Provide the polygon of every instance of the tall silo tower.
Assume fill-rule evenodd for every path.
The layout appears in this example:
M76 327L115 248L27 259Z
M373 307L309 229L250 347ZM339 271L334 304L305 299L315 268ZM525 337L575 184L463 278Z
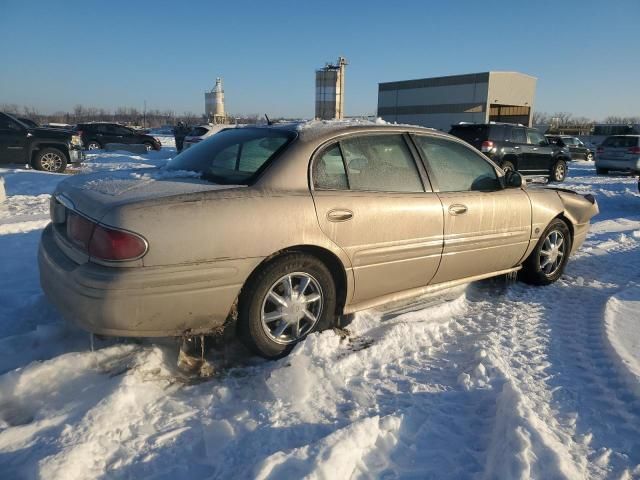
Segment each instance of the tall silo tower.
M345 69L347 62L344 57L339 57L337 64L327 64L322 69L316 70L316 88L315 111L315 118L328 120L333 119L342 119L344 115L344 83Z
M226 116L224 108L224 92L222 84L222 79L218 76L214 88L210 91L205 93L205 114L212 123L226 123Z

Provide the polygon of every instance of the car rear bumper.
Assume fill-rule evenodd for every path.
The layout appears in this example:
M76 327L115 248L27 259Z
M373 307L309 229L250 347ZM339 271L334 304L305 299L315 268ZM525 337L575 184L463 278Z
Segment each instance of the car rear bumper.
M615 170L635 172L640 172L640 157L635 158L631 159L617 159L597 156L595 164L597 168L605 168Z
M66 319L91 332L104 335L146 337L174 336L211 333L224 324L245 279L261 259L228 260L188 266L146 267L131 268L107 267L91 263L77 264L64 254L55 242L51 224L43 232L38 255L41 285L47 297L59 310Z

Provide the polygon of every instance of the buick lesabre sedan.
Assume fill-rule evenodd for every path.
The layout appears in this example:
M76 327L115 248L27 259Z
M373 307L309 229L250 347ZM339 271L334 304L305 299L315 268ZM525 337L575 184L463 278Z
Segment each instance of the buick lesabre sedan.
M504 173L485 156L457 138L428 129L389 125L312 122L303 124L228 129L188 149L161 168L74 176L60 183L51 200L51 224L44 230L39 251L41 283L47 296L69 320L94 333L115 336L183 336L213 333L227 322L236 321L238 335L258 354L268 358L281 357L310 333L332 327L341 315L480 279L518 271L523 281L544 286L560 278L569 258L585 239L590 219L598 210L595 198L560 189L527 188L518 172Z

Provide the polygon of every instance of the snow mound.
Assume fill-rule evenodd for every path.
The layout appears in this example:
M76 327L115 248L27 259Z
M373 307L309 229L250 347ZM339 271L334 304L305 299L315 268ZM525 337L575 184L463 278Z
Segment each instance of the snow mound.
M605 334L612 355L626 378L630 381L632 389L640 396L640 285L635 285L610 298L605 308Z

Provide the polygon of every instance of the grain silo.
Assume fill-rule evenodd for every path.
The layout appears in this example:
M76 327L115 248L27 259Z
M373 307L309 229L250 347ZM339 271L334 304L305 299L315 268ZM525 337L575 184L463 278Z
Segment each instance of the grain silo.
M226 123L227 119L224 107L224 92L222 84L222 79L218 77L214 87L211 91L205 92L205 113L210 122L215 124Z
M327 120L336 119L342 119L344 115L344 81L345 69L347 62L344 57L339 57L337 64L326 64L324 68L316 70L316 90L315 113L315 118Z

